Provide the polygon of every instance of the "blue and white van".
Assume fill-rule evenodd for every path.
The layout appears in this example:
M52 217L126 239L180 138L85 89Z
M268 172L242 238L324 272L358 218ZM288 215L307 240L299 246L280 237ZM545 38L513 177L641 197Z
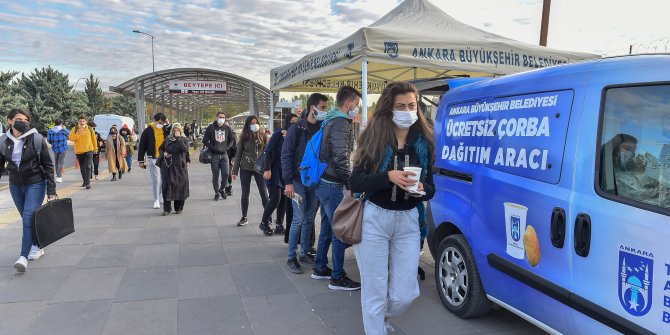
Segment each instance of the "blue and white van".
M574 334L670 334L670 55L640 55L596 60L548 68L477 82L450 90L441 99L435 121L436 166L434 170L437 192L429 204L430 233L427 242L435 259L437 289L446 308L463 318L485 314L493 302L510 310L551 333Z

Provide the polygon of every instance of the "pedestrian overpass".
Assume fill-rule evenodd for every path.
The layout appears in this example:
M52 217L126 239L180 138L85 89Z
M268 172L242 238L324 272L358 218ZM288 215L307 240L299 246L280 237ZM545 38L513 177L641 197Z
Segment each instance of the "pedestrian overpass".
M246 78L230 73L216 70L200 68L177 68L148 73L129 80L117 86L110 86L109 91L136 98L137 126L140 132L145 128L147 120L152 119L147 117L147 110L152 113L163 112L171 119L180 121L196 119L201 126L204 112L215 112L248 111L252 114L259 115L270 115L271 103L271 94L268 88Z

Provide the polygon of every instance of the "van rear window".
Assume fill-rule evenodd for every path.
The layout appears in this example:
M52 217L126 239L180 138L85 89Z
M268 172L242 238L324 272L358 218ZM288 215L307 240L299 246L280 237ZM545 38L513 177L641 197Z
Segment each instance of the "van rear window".
M600 171L599 182L601 190L608 194L621 199L661 208L665 210L670 209L670 85L655 85L653 86L619 87L606 89L601 135Z

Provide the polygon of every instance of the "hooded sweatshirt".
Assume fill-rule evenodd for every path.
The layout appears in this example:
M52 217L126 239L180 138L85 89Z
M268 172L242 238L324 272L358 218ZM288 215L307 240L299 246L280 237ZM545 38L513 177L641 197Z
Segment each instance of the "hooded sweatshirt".
M8 162L7 167L10 185L24 186L30 185L47 180L47 194L52 195L56 195L56 189L54 175L54 168L53 161L50 155L48 146L44 138L40 138L43 141L41 154L36 152L36 148L33 142L37 133L34 128L18 137L13 136L11 129L6 133L7 137L6 141L0 145L5 146L6 150L5 155L0 155L0 171L4 170L5 162Z

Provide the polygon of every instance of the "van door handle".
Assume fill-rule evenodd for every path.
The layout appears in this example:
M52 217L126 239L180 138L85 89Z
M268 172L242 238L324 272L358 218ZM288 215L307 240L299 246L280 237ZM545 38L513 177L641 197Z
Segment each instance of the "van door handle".
M552 212L551 223L551 241L553 245L557 248L563 248L565 239L566 223L566 214L564 208L555 207Z
M589 253L590 249L591 237L591 219L589 215L582 213L580 213L576 218L574 233L575 243L575 250L578 256L587 257Z

